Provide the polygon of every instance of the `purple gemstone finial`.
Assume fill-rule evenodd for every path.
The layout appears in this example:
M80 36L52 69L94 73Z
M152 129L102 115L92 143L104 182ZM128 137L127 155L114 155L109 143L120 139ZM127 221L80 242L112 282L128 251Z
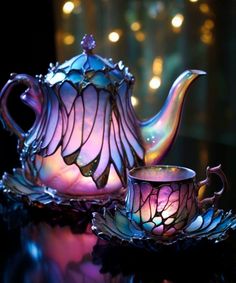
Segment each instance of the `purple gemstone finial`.
M86 34L83 38L81 42L81 45L85 53L89 53L96 47L96 43L94 38L93 35L88 35Z

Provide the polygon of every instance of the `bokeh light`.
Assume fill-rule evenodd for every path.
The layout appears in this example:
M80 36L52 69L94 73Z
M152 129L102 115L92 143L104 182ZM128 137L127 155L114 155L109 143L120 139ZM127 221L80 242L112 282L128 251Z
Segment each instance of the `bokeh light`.
M145 33L141 31L139 31L135 33L135 37L137 41L141 42L145 40Z
M183 15L178 13L178 14L175 15L172 19L171 23L174 28L180 28L182 25L184 20L184 16Z
M64 44L67 45L72 45L75 41L75 37L71 34L66 34L63 39Z
M64 14L69 14L74 10L75 6L73 2L71 1L66 1L68 2L64 2L66 3L64 4L62 9Z
M114 42L114 43L118 41L119 41L120 37L119 33L115 31L114 31L110 33L109 33L108 37L109 41Z
M206 14L209 13L210 9L209 10L209 5L205 3L201 3L203 4L200 4L199 8L201 12Z
M158 76L153 76L150 81L149 83L149 87L154 90L158 89L160 87L161 83L161 78Z
M130 27L132 31L139 31L141 29L141 25L140 22L136 22L138 21L134 22L133 22Z

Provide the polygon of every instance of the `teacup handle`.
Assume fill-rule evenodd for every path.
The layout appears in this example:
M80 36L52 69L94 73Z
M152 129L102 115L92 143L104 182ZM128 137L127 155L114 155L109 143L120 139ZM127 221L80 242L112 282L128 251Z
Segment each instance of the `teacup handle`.
M212 197L206 198L200 201L198 201L199 207L200 209L209 206L217 207L219 198L220 198L224 191L224 190L228 188L228 182L226 177L224 173L221 168L221 165L218 166L210 168L209 165L206 170L206 179L198 182L197 185L198 191L204 185L209 186L211 181L211 174L215 174L219 176L221 180L223 185L221 189L218 191L213 193L215 194Z

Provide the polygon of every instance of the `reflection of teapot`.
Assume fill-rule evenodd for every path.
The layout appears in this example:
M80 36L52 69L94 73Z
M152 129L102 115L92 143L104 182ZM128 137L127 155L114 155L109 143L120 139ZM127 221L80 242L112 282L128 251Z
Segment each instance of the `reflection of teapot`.
M25 74L13 74L2 90L0 97L0 117L7 129L13 132L19 137L22 167L26 179L38 185L44 185L66 194L82 196L107 194L115 192L126 185L126 170L138 165L147 164L156 164L161 160L173 142L179 124L185 93L191 82L205 72L194 70L185 71L175 82L163 107L159 113L149 120L142 122L136 118L131 102L131 95L134 78L121 62L115 64L110 60L105 59L93 54L92 50L95 46L95 42L92 36L86 35L81 43L84 52L60 65L52 66L47 75L34 78ZM27 86L26 90L21 96L22 100L35 111L36 118L34 124L26 134L10 116L7 106L7 97L18 84Z

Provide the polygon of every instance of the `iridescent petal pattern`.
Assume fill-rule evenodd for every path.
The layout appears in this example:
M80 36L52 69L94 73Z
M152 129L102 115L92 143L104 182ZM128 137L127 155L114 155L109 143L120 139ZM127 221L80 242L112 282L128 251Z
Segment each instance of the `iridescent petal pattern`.
M75 57L61 65L53 67L45 78L44 91L44 104L42 116L37 126L29 133L25 142L27 146L22 153L22 161L27 171L26 176L36 176L36 184L54 188L63 193L83 195L86 187L88 196L97 189L97 194L114 191L126 186L127 181L126 170L144 163L144 151L140 143L139 131L136 117L131 104L131 94L130 87L133 82L133 76L120 64L115 64L111 61L92 54L83 54Z
M147 182L140 181L139 183L129 181L129 191L126 199L128 216L130 220L135 221L138 225L151 234L162 236L170 236L175 234L187 225L192 218L196 215L197 207L196 194L192 183L173 183L161 184L154 186ZM202 224L201 220L199 215L199 219L196 219L196 225L193 221L192 225L196 228ZM187 229L191 229L191 225L190 227Z
M114 215L107 211L103 214L97 213L98 212L93 213L92 225L92 229L97 236L108 241L117 242L125 245L129 244L129 245L153 251L160 249L160 244L169 245L186 241L187 240L197 241L205 239L215 242L221 241L227 238L230 230L236 230L236 216L231 211L225 212L222 210L216 210L211 207L207 211L197 214L193 220L187 225L185 229L181 229L177 234L173 233L172 228L169 228L163 235L163 224L153 228L155 224L146 222L143 229L135 222L129 219L126 214L126 210L121 207L117 207ZM149 231L154 229L155 233L150 234ZM200 219L201 225L196 225L199 220ZM155 220L156 225L162 223Z

